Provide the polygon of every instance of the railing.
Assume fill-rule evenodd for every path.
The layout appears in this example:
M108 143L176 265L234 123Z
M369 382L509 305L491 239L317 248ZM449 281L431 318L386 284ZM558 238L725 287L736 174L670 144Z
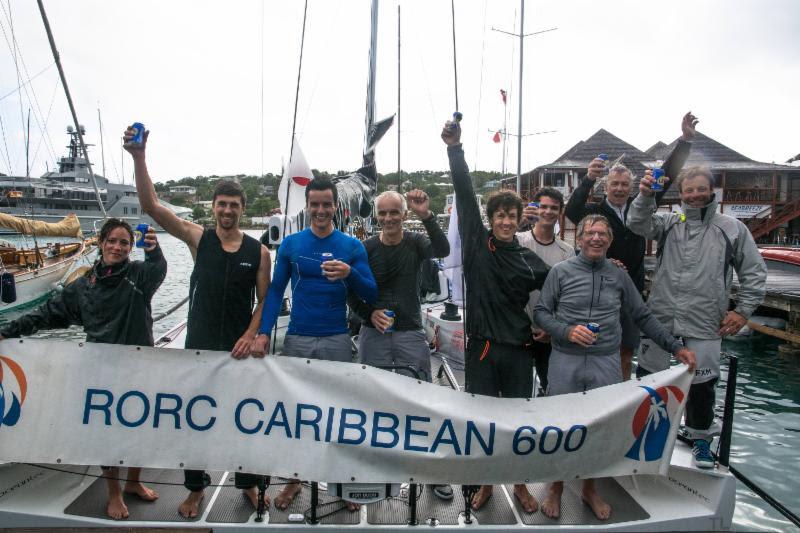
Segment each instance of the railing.
M775 208L771 216L767 218L757 218L749 219L746 223L754 239L756 239L767 234L774 229L783 224L799 216L800 216L800 199L795 200Z

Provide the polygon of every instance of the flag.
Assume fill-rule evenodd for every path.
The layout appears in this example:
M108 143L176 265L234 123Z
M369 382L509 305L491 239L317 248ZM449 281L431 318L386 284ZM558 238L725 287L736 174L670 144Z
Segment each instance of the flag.
M310 167L307 162L296 138L295 137L289 162L284 171L278 192L278 197L282 212L285 216L290 217L295 215L305 207L305 187L314 177Z
M507 94L505 90L504 89L500 89L500 92L502 100L504 104L504 106L507 102Z
M500 143L501 141L501 135L500 131L498 131L494 134L493 138L493 142L496 143Z
M462 289L462 256L460 235L458 229L458 219L456 207L456 198L454 194L450 208L450 219L447 236L450 246L450 254L443 261L443 269L450 283L451 291L451 298L452 302L460 306L464 306L464 295Z

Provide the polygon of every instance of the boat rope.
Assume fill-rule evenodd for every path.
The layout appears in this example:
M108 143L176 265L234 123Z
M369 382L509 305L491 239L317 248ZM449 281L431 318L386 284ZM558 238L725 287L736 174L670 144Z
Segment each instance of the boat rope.
M5 162L7 163L9 175L13 174L8 146L5 131L4 125L2 120L2 116L0 116L0 131L2 131L3 143L5 150L5 155L6 157ZM6 201L10 203L6 196Z
M153 322L155 323L165 318L173 313L187 302L189 298L188 294L179 302L168 309L168 310L153 317Z
M76 472L69 470L41 464L31 463L15 463L19 464L50 471L65 474L75 475L83 477L116 481L137 481L143 484L151 485L172 486L184 486L184 482L172 482L138 479L140 480L132 480L125 477L112 477L99 474L91 474L87 472ZM236 487L235 483L206 484L206 488L215 488ZM295 482L288 480L281 482L270 482L268 486L285 486ZM400 497L393 496L386 499L399 501L408 505L408 501ZM343 500L337 500L320 504L319 507L336 503L341 503ZM318 516L317 519L332 515L342 509L338 509L323 516ZM416 501L420 500L423 491L418 489L417 494ZM300 484L306 488L310 488L310 483L305 481ZM327 492L327 489L319 488L320 491ZM125 466L121 466L116 468L126 468ZM306 513L310 511L309 508Z
M308 0L305 0L301 35L296 88L291 139L289 155L289 159L287 164L287 168L291 168L295 139L298 105L304 47L305 32L306 28ZM291 183L287 181L285 207L286 205L286 213L284 213L283 230L285 236L288 219L289 205L289 200L291 188Z

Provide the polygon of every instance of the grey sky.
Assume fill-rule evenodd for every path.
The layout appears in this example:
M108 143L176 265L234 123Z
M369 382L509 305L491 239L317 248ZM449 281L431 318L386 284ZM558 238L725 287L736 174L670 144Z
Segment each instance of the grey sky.
M523 171L550 161L602 127L644 150L658 140L670 141L679 135L680 116L689 109L700 117L703 132L754 159L781 162L800 151L797 129L800 119L800 3L793 0L526 1L525 33L555 27L559 30L525 39L524 133L556 129L558 133L528 137L523 142ZM187 1L47 0L45 4L81 121L86 125L98 173L101 165L97 111L100 106L104 123L107 176L115 179L121 171L119 136L125 125L138 119L152 130L149 163L155 180L197 175L278 172L289 150L303 4L299 1ZM312 168L349 171L359 166L363 132L369 22L369 0L310 0L297 126L299 141ZM491 142L492 132L504 124L499 88L509 91L509 131L517 132L517 39L490 30L492 26L513 31L519 0L457 0L456 5L459 95L467 157L472 168L500 170L501 147ZM447 168L439 128L455 109L449 0L402 1L402 167L406 170ZM28 71L21 70L22 81L46 68L32 83L41 113L24 92L0 99L5 144L0 146L0 173L25 174L22 117L31 106L32 175L39 175L64 152L69 114L52 59L35 1L9 0L15 35ZM381 0L377 117L396 112L397 0ZM0 13L4 36L0 44L0 97L16 89L17 77L10 47L9 1ZM397 127L378 146L378 166L382 173L397 169ZM516 171L516 141L510 137L508 170ZM49 141L44 143L34 113L47 122ZM131 161L125 160L125 174L130 181ZM262 94L262 20L263 24L263 101Z

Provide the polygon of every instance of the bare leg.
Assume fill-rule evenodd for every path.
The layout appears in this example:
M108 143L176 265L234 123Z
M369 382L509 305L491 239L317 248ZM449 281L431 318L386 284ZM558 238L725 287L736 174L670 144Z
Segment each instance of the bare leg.
M291 479L281 492L276 496L275 503L275 508L282 510L286 510L296 497L302 490L302 486L298 479Z
M631 380L632 363L633 353L633 349L626 347L620 347L621 364L622 376L623 381Z
M588 479L583 482L582 498L585 503L590 506L596 517L601 520L606 520L610 517L611 511L611 506L602 499L597 492L595 487L595 483L593 479Z
M347 507L350 512L355 512L359 510L360 510L361 506L360 504L354 502L346 501Z
M123 496L118 479L119 475L119 468L113 467L103 471L106 478L108 491L107 515L114 520L127 519L129 515L128 510L123 500Z
M196 518L199 513L199 507L204 497L204 490L192 491L186 499L179 505L179 514L185 518Z
M525 484L514 484L514 495L526 513L535 513L538 509L538 503L534 496L529 492Z
M258 487L250 487L250 488L242 490L242 493L248 498L255 509L259 508L258 507ZM270 499L265 492L263 498L266 509L270 507Z
M471 505L473 510L478 510L491 498L493 491L493 485L483 485L475 495L472 500Z
M542 511L547 517L555 519L560 517L560 507L563 490L563 481L558 481L552 483L548 488L547 496L545 498L542 504Z
M134 494L144 501L155 501L160 496L156 491L147 487L139 481L141 472L141 468L127 468L128 478L125 484L124 493L129 494Z

